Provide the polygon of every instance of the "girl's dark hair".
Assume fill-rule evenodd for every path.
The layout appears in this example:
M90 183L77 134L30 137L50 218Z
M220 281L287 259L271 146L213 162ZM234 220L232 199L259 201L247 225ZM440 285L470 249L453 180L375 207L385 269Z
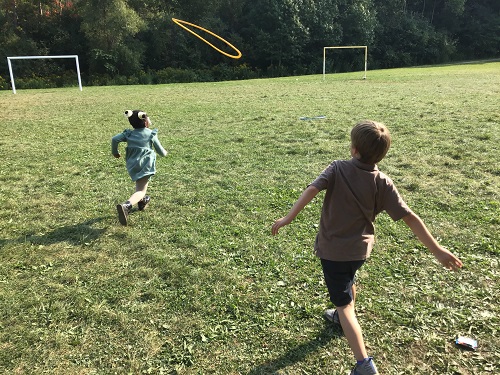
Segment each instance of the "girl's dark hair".
M125 115L128 119L133 128L145 128L146 126L146 122L147 116L146 112L139 110L127 110L126 112L125 110Z
M364 120L355 125L351 132L351 141L352 145L360 155L360 161L367 164L375 164L382 160L390 148L391 140L389 131L384 124L369 120Z

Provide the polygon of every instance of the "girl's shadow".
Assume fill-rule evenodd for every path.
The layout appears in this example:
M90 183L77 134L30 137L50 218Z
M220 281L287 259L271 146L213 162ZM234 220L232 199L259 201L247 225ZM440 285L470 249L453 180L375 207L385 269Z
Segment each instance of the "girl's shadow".
M106 218L101 217L99 218L95 218L78 224L62 227L42 235L28 234L13 240L4 239L0 239L0 244L3 245L8 242L23 243L29 243L37 245L49 245L61 242L67 242L73 245L81 245L95 241L106 231L106 229L94 228L92 225L100 222Z

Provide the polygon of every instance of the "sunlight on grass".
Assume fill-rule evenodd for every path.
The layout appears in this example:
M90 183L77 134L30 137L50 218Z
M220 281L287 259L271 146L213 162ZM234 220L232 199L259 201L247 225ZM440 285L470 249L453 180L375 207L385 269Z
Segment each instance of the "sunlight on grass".
M276 239L269 234L272 221L286 213L301 192L333 159L349 157L349 130L359 119L370 118L386 123L393 135L393 147L378 167L392 177L403 196L445 246L457 253L466 264L462 273L444 272L402 223L393 223L385 213L377 218L377 244L372 257L359 274L358 313L369 351L385 374L493 374L500 371L499 308L500 201L499 136L500 63L369 71L365 81L353 74L294 77L263 80L148 86L84 87L82 93L74 89L0 91L1 119L8 129L0 141L0 230L0 371L5 373L64 374L118 373L149 374L345 374L353 363L346 341L338 330L323 321L322 312L329 304L319 263L312 251L323 198L316 198ZM119 225L114 205L129 196L133 187L122 160L110 156L110 137L129 126L121 113L130 107L147 110L169 155L158 161L158 173L150 184L151 204L145 212L133 211L128 228ZM480 342L478 352L460 351L452 341L459 335L473 336ZM325 119L299 120L324 115Z

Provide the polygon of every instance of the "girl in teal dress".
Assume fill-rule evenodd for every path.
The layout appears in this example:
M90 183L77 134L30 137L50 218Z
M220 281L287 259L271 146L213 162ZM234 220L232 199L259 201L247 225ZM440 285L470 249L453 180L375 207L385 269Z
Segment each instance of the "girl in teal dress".
M136 185L135 191L126 202L117 205L118 216L119 220L122 225L127 225L128 219L128 215L134 205L138 204L138 209L142 211L150 201L150 197L146 195L148 184L150 179L156 172L156 153L163 157L167 155L167 151L162 146L157 136L158 129L150 130L151 121L146 113L140 110L126 110L125 115L134 129L132 130L128 129L112 137L111 145L112 153L115 158L120 158L121 156L118 150L119 143L123 142L127 142L126 153L126 168L132 180Z

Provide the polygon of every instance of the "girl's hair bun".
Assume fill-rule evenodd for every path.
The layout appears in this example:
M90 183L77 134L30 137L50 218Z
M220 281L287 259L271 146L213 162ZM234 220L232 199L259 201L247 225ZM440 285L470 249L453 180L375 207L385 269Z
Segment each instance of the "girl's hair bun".
M127 110L123 113L128 119L129 123L135 128L143 128L147 126L146 122L147 118L147 116L146 112L139 110Z

